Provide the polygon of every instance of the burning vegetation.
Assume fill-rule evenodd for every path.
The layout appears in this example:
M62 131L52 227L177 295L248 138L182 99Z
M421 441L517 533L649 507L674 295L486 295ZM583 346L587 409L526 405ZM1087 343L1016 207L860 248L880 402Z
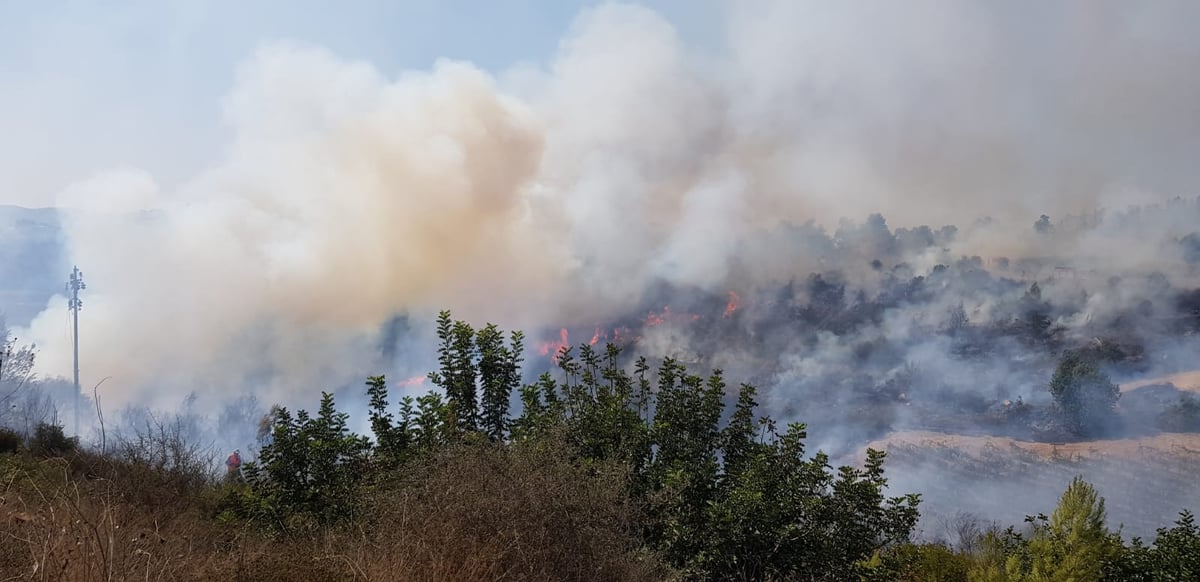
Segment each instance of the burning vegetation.
M558 337L538 344L544 364L553 364L572 336L616 343L632 356L673 357L699 367L733 369L763 386L771 408L786 417L810 421L831 438L822 444L837 451L852 448L892 430L923 429L1057 441L1150 434L1176 422L1168 419L1188 406L1184 393L1159 393L1151 402L1138 393L1118 394L1115 381L1190 370L1200 324L1196 290L1197 264L1188 260L1186 237L1158 236L1159 269L1097 264L1080 257L1007 258L954 255L949 249L978 233L951 226L890 229L883 218L875 215L861 225L845 224L832 234L812 225L782 230L794 243L818 254L821 270L734 291L714 291L663 284L647 293L643 314L559 330ZM1178 200L1163 206L1135 208L1100 219L1067 218L1050 230L1045 216L1028 229L1031 237L1049 250L1060 242L1090 236L1136 237L1182 213L1198 217L1196 200ZM821 410L818 420L807 417L810 410Z

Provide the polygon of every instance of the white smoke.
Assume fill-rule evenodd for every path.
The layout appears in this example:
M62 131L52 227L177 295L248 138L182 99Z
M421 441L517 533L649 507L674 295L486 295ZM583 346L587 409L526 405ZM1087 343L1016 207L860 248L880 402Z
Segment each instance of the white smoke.
M708 58L684 45L669 22L645 7L609 4L582 12L550 63L492 76L467 63L440 61L429 70L390 77L368 63L347 61L316 46L269 43L243 65L224 105L233 140L209 169L167 191L142 171L125 169L82 180L62 194L70 256L87 275L83 368L95 379L108 375L109 405L161 396L173 405L184 390L221 397L252 390L271 400L287 400L385 368L373 347L381 323L400 312L424 315L449 307L459 316L517 326L590 321L633 307L648 284L657 280L721 290L734 277L771 277L794 268L806 253L764 244L763 231L787 222L834 222L881 211L895 224L940 223L989 215L1027 227L1038 214L1092 209L1118 192L1138 202L1178 193L1199 171L1186 155L1200 145L1200 86L1184 73L1200 63L1200 46L1186 25L1200 8L1197 4L1039 3L1013 7L928 1L888 4L778 1L731 4L726 51ZM38 341L44 373L70 373L69 337L62 333L66 302L57 297L24 335ZM989 237L969 242L973 252L998 244ZM739 255L749 248L768 254L760 263Z

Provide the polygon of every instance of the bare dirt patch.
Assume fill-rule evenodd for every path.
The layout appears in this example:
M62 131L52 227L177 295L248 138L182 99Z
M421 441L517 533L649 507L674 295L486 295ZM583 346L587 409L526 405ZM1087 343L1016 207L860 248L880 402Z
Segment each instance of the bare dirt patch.
M1121 527L1125 536L1152 536L1155 528L1173 521L1182 509L1200 510L1200 484L1195 477L1200 471L1200 434L1164 433L1147 437L1058 443L1025 441L1007 437L959 435L926 431L901 431L869 443L869 447L886 451L890 485L897 490L923 493L923 526L936 535L938 522L969 510L985 520L1005 524L1020 524L1026 515L1053 511L1058 496L1074 476L1080 476L1097 487L1108 500L1110 527Z
M1177 389L1182 391L1195 392L1200 393L1200 370L1193 370L1176 374L1124 383L1119 386L1121 392L1127 392L1148 386L1173 384Z
M1149 452L1200 457L1200 434L1165 433L1146 437L1058 443L1023 441L1007 437L958 435L926 431L901 431L869 443L866 447L884 450L899 447L924 447L940 449L952 449L974 457L981 457L1005 451L1031 454L1045 460L1099 458L1134 458Z

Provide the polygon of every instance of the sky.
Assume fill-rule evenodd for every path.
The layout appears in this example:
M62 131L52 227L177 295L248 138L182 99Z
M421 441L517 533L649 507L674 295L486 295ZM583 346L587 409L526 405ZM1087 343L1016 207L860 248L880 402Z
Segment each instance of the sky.
M385 75L430 68L440 58L468 61L495 75L522 63L538 64L550 59L577 13L596 3L577 0L352 0L335 4L314 0L196 0L107 2L74 0L27 2L0 0L0 177L0 204L51 206L64 187L97 173L124 167L144 169L166 188L191 177L216 156L229 131L220 114L224 96L233 88L238 67L266 42L291 41L323 47L343 59L368 61ZM714 40L718 16L714 0L664 0L644 3L672 21L680 35L701 46Z

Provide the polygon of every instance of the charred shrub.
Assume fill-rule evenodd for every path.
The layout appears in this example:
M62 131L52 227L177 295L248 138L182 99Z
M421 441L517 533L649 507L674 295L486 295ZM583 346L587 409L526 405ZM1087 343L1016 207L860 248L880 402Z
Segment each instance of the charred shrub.
M1200 432L1200 400L1190 395L1185 395L1175 404L1163 411L1157 418L1156 427L1165 432Z
M15 453L19 451L22 443L22 438L18 433L10 429L0 427L0 454L11 453Z

